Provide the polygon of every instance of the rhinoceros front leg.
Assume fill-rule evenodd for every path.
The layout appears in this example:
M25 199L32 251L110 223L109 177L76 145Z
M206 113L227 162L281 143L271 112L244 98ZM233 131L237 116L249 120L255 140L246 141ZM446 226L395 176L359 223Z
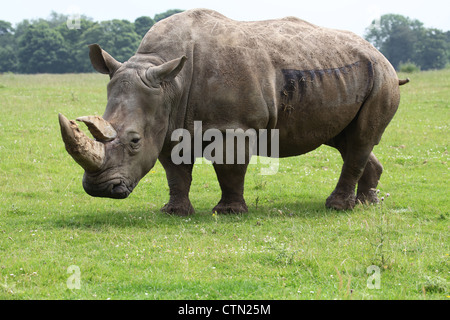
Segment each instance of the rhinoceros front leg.
M214 168L222 191L222 196L220 201L217 206L213 210L213 212L222 213L244 213L248 212L248 208L243 197L245 176L247 170L248 164L231 164L233 165L225 164L214 164Z
M160 211L170 214L173 214L181 216L187 216L193 214L195 211L189 199L189 193L192 180L192 176L193 164L187 165L188 164L175 165L169 157L160 156L159 159L165 170L170 190L170 200Z

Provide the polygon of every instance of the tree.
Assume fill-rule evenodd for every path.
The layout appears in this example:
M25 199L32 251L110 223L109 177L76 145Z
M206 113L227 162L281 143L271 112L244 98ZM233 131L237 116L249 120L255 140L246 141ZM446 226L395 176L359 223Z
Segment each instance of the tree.
M14 31L14 29L10 23L6 21L0 20L0 36L8 35L12 35Z
M66 71L68 67L67 63L68 53L64 40L60 33L51 28L46 22L39 22L29 26L19 40L18 58L20 66L18 71L26 73L61 73Z
M40 21L45 21L50 27L51 28L57 28L61 26L62 25L66 25L67 19L68 19L68 15L62 14L60 14L54 11L52 11L49 17L50 18L44 19L46 20L40 19Z
M84 32L81 38L80 46L83 50L87 50L87 45L97 43L105 50L109 52L117 60L121 62L127 61L130 57L134 55L140 43L141 39L139 35L136 32L133 24L126 20L112 20L93 24L89 29ZM92 70L88 59L83 62L83 70Z
M14 29L10 23L5 21L0 20L0 73L10 71L16 72L18 60L17 62L16 45L14 35Z
M447 39L447 35L440 30L436 29L425 29L421 39L422 40L417 43L416 48L416 55L415 59L422 69L426 70L431 69L441 69L445 68L450 56L449 51L449 45Z
M418 40L418 35L412 30L408 27L404 25L400 25L394 27L392 31L392 35L387 39L382 49L382 51L390 61L395 68L398 68L401 62L413 61L415 57L415 45Z
M142 38L144 37L149 30L154 24L155 23L153 19L147 16L144 16L137 18L134 23L135 30L138 35Z
M85 30L87 30L94 25L94 22L89 18L85 16L80 16L80 29L69 29L66 24L67 19L62 23L55 28L61 35L64 38L65 46L68 52L68 62L67 60L68 69L64 72L89 72L93 69L88 64L89 59L88 54L88 50L86 45L83 41L83 34Z
M423 25L420 21L411 19L397 14L386 14L381 17L379 21L374 21L370 27L366 29L366 33L365 38L373 44L376 48L382 52L395 68L398 68L400 62L412 61L414 58L414 47L423 29Z
M170 9L172 10L167 10L166 12L158 14L155 15L154 20L156 22L160 21L173 15L179 13L183 12L183 10L177 9Z
M419 66L423 70L444 68L450 59L450 36L449 32L444 33L440 30L434 29L428 29L424 27L422 22L399 15L393 14L382 15L380 20L373 23L366 31L365 38L369 41L386 56L396 69L399 67L400 63L411 62Z

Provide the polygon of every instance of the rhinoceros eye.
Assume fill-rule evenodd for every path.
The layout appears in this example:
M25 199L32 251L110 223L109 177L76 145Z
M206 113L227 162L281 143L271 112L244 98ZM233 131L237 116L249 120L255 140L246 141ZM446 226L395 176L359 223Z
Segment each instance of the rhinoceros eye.
M131 133L130 135L129 133L130 144L131 148L136 149L138 149L140 147L141 141L141 136L139 134L135 133Z

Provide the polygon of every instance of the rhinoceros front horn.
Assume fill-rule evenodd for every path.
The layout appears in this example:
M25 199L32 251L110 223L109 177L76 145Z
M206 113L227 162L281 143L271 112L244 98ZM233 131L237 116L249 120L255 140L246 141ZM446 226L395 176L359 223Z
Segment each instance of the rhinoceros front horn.
M92 140L81 131L75 121L71 121L61 114L59 114L59 121L63 140L67 151L78 164L87 172L96 172L100 170L105 160L105 145L101 142ZM95 130L95 121L92 121L88 126L91 132L95 131L98 138L102 134L109 139L113 139L112 136L117 133L110 131L104 132L103 128L101 127Z

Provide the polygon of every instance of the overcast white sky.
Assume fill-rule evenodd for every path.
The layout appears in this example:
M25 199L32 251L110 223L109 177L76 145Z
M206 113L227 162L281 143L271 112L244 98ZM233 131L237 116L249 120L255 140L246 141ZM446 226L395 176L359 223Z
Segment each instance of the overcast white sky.
M450 1L446 0L306 0L195 0L111 0L107 1L77 0L13 0L11 1L2 1L0 12L0 20L8 21L15 24L25 19L47 18L52 11L66 14L73 13L77 11L92 18L96 21L116 19L126 19L132 21L141 16L152 16L170 9L178 9L207 8L216 10L229 17L238 20L260 20L290 16L295 16L316 24L327 27L349 30L361 35L373 19L387 13L396 13L423 21L426 27L434 27L445 31L450 30Z

